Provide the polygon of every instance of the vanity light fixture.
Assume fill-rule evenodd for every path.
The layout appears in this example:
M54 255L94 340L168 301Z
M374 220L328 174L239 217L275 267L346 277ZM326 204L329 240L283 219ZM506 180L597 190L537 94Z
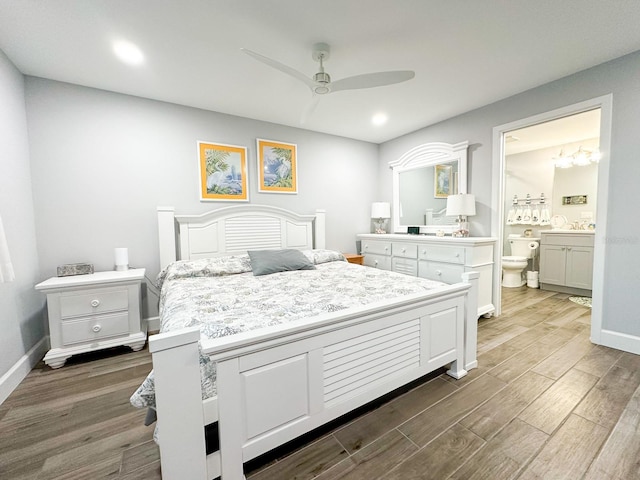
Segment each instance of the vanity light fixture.
M602 156L598 148L592 150L588 150L580 146L578 150L571 155L565 155L562 149L559 155L553 158L555 167L558 168L569 168L575 166L585 166L594 163L598 163Z
M144 56L142 52L139 47L132 43L127 41L116 41L113 45L113 50L117 57L122 61L130 65L138 65L142 64L144 60Z

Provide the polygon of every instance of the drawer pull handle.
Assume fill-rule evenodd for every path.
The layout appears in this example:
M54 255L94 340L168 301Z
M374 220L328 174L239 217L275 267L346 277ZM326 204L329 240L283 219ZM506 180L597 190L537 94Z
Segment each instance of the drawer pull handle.
M458 254L457 252L455 255L456 258L459 258L460 256L459 252Z
M90 303L92 307L98 307L100 305L100 301L97 299L95 299L90 302Z
M439 276L443 275L441 274L443 273L439 270L436 270L436 274Z
M94 325L92 328L93 332L97 333L101 331L102 327L99 325Z

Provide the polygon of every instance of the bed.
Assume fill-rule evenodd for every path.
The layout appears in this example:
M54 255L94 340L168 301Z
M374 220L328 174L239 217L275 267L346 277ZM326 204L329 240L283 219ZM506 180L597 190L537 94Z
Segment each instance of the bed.
M227 334L206 332L201 322L188 320L202 317L202 309L185 313L189 307L161 307L161 333L148 338L153 360L154 402L158 420L162 475L164 479L241 480L244 463L446 365L450 376L460 378L476 365L477 313L477 273L469 272L456 285L435 284L429 287L418 279L346 263L340 253L325 249L325 211L318 210L312 215L301 215L271 206L245 205L222 208L199 215L176 215L173 207L158 208L160 252L164 278L162 302L173 296L191 297L164 286L183 281L199 284L201 291L216 290L211 302L235 304L238 300L227 300L226 284L214 283L203 288L200 282L217 282L228 273L239 284L228 289L248 288L251 297L259 297L254 257L247 259L247 251L268 253L301 251L312 267L264 276L264 282L286 281L276 288L285 293L274 303L287 303L286 296L297 299L284 309L289 317L286 321L268 321L248 330L238 327L246 317L258 317L264 300L226 324ZM333 274L343 275L350 287L329 289L342 299L310 302L309 308L299 301L313 284L325 292ZM203 357L209 366L215 365L215 386L207 392L202 373ZM369 289L369 281L390 281L370 300L356 301ZM384 295L395 288L399 294ZM303 309L312 311L311 316L302 314Z

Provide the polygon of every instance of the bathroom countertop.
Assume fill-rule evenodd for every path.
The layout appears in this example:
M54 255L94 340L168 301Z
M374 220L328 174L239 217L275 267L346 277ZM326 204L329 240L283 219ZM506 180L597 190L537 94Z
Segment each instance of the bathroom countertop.
M591 235L595 234L595 230L585 230L565 229L553 229L549 230L541 230L539 234L562 234L587 235Z

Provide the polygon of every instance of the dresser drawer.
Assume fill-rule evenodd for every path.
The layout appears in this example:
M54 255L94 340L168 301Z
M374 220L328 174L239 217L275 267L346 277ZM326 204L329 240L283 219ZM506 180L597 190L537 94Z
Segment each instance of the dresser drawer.
M116 336L129 333L129 319L128 312L113 314L97 315L92 317L73 320L67 320L62 322L62 334L63 344L66 345L77 343L85 343L102 338Z
M364 260L363 264L370 267L377 268L384 270L391 270L391 257L389 256L370 254L364 255Z
M450 284L461 282L462 280L461 276L464 271L464 266L447 263L419 261L418 276L429 279L439 281Z
M409 259L394 257L392 261L392 271L412 276L417 276L418 268L418 261L414 259Z
M391 243L382 241L363 241L361 246L361 250L364 255L368 254L387 255L391 255Z
M419 249L419 258L422 260L429 260L438 262L442 262L460 264L465 264L465 248L460 247L433 246L429 245L427 246L421 246Z
M60 296L60 311L62 319L85 315L93 315L102 313L128 309L128 290L124 289L100 289L91 291L85 290L76 294L64 294Z
M392 243L392 253L394 257L399 257L406 258L417 259L418 246L414 244L396 243Z

